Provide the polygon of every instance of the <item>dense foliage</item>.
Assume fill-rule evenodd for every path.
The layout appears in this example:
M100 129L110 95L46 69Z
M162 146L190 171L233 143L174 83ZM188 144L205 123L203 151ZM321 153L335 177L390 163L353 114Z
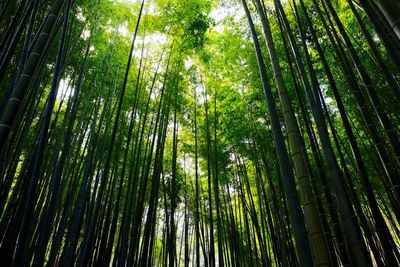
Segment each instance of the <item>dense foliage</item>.
M396 0L285 0L29 0L2 0L0 8L0 266L369 266L400 266L400 23L400 7Z

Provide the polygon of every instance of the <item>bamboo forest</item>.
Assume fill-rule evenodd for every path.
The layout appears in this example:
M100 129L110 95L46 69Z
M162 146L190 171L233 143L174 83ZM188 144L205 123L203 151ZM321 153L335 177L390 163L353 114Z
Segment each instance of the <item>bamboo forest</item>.
M0 267L134 266L205 267L221 266L334 267L400 266L400 0L0 0Z

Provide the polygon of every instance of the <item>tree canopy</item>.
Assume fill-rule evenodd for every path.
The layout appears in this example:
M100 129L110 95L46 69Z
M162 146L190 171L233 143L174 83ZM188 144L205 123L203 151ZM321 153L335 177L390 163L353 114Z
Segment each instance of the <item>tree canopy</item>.
M397 0L63 0L1 0L0 6L0 265L5 266L340 266L400 266L400 6Z

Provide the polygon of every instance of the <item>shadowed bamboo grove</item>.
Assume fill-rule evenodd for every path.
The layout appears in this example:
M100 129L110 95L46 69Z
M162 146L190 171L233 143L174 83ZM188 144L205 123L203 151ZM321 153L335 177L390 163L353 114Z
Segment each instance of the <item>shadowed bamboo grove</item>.
M54 0L0 0L0 266L251 266L318 266L400 266L400 3L395 0Z

